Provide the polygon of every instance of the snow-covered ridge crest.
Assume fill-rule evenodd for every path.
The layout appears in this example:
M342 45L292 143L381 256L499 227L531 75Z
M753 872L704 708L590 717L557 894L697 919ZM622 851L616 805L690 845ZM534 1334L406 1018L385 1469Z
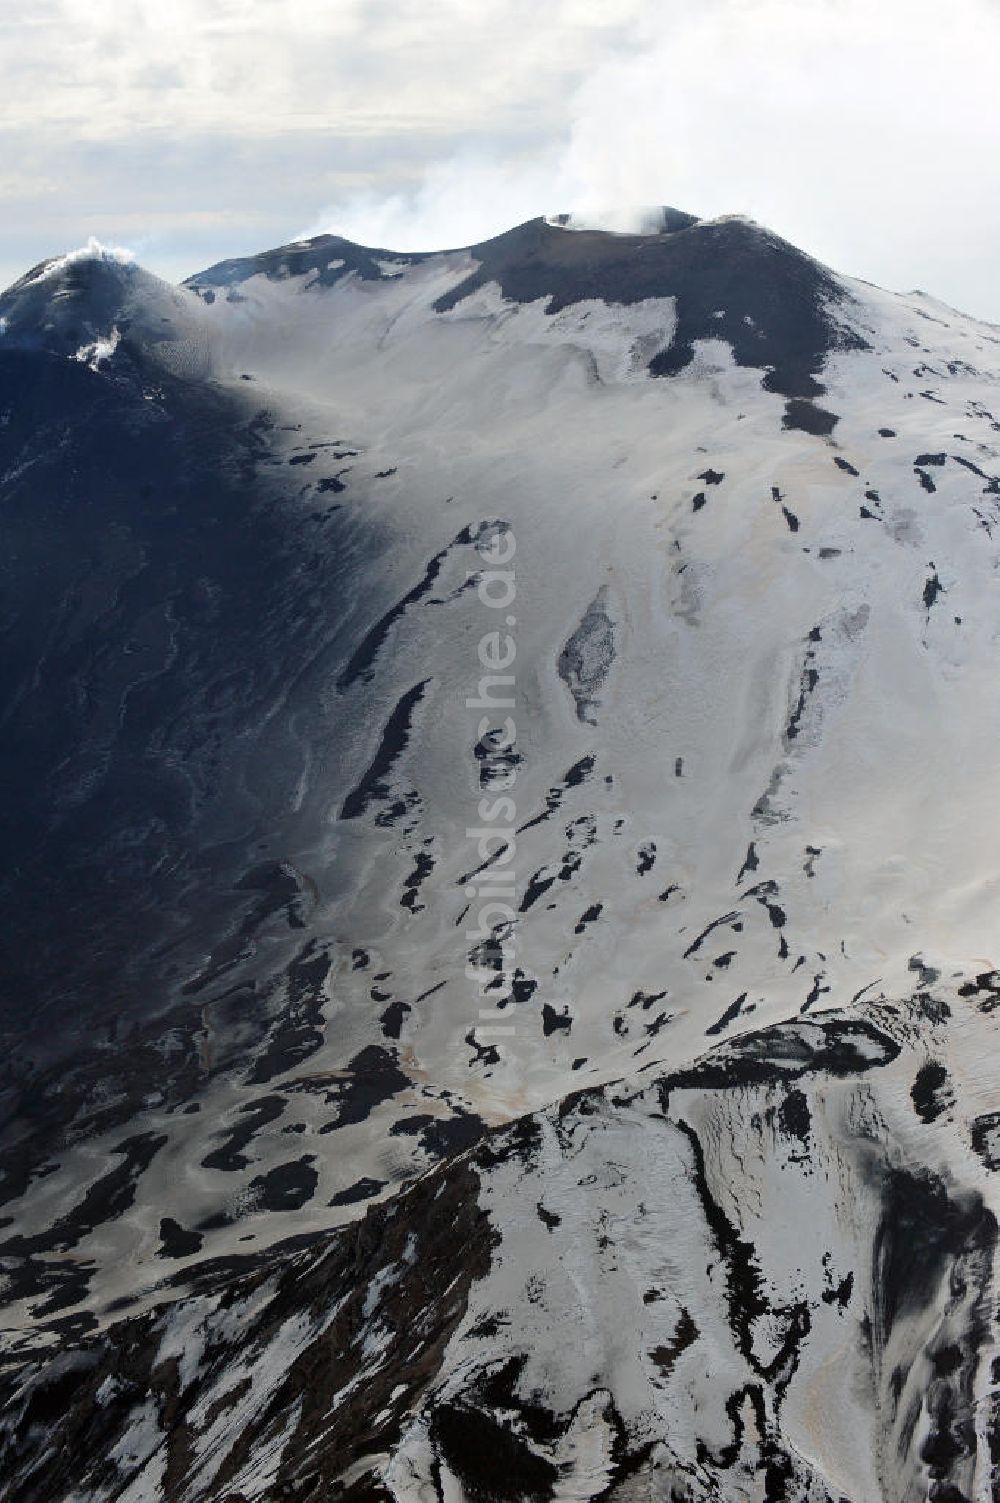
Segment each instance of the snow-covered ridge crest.
M6 349L45 350L93 370L110 365L124 340L154 356L156 362L174 368L188 376L206 369L206 354L200 326L205 308L188 289L170 284L144 268L128 248L103 244L92 237L87 244L36 266L0 296L0 327Z
M23 287L47 280L57 276L69 267L88 261L102 262L121 267L133 267L138 265L134 252L125 247L104 244L92 235L85 245L72 250L43 263L28 273L19 285Z

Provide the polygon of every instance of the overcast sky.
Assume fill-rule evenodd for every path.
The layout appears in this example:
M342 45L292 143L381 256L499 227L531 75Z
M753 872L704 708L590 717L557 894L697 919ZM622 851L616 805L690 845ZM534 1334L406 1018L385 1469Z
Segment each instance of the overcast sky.
M218 259L330 229L372 244L407 249L470 243L540 212L668 202L701 215L748 212L841 270L903 290L919 286L971 312L1000 322L1000 122L995 75L1000 52L1000 0L637 0L29 0L0 0L0 286L46 256L96 237L131 247L150 268L174 280Z

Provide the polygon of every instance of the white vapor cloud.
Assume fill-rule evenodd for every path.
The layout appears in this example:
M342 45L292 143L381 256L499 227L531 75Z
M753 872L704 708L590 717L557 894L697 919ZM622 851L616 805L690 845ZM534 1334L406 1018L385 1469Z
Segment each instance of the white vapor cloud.
M953 0L948 9L919 0L588 0L331 0L40 0L36 6L0 10L0 194L6 234L0 248L0 283L89 234L133 244L160 274L179 276L213 260L329 229L386 249L426 249L472 243L537 214L576 210L590 216L634 204L668 203L701 215L747 212L841 270L904 289L918 285L974 313L1000 320L998 268L1000 117L993 104L995 58L1000 54L999 0Z
M30 285L47 280L56 276L68 266L85 261L102 261L124 266L134 265L136 258L134 251L130 248L114 245L105 245L91 235L85 245L69 251L44 263L33 277Z
M622 206L663 202L705 216L746 212L844 271L905 289L918 285L983 316L1000 320L1000 200L997 193L1000 117L993 104L995 60L1000 54L1000 8L990 0L954 0L947 14L923 0L804 0L711 0L706 4L646 4L634 18L625 43L596 62L567 98L565 129L530 157L461 152L428 165L419 184L406 193L345 195L311 226L402 249L468 243L539 213L573 209L591 216Z

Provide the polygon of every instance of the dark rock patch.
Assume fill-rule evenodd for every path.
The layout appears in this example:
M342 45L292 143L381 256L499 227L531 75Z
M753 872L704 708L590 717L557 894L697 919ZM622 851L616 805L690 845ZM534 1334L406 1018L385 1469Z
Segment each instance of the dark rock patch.
M705 1028L706 1035L715 1036L720 1034L739 1016L748 993L742 992L722 1014L716 1022Z
M239 1121L229 1132L223 1145L213 1150L202 1159L202 1167L229 1172L237 1172L247 1167L249 1162L243 1151L263 1127L277 1120L287 1107L287 1100L282 1096L272 1095L246 1105L239 1109Z
M674 1336L668 1343L662 1344L650 1350L649 1355L664 1377L670 1374L681 1354L696 1341L700 1333L697 1325L687 1310L682 1308Z
M339 1109L335 1120L324 1125L320 1132L326 1134L344 1126L361 1123L380 1105L408 1087L410 1083L409 1078L399 1069L394 1056L379 1046L368 1046L351 1060L346 1078L333 1080L327 1099L336 1102Z
M352 1185L334 1195L329 1203L331 1207L335 1207L359 1203L374 1197L384 1188L385 1182L366 1176L361 1178Z
M192 1255L200 1251L203 1244L203 1236L197 1232L184 1230L172 1217L161 1218L160 1227L161 1248L158 1253L159 1257L176 1259Z
M423 680L402 696L393 710L384 728L378 749L367 770L353 790L345 798L340 814L341 820L357 819L376 800L385 801L391 797L388 779L396 762L407 746L411 732L413 714L424 696L429 680Z
M472 541L472 531L468 527L459 533L454 540L431 558L418 582L371 626L351 656L336 684L342 692L358 681L369 681L372 675L376 658L392 627L408 610L429 594L451 550Z
M573 1019L566 1006L561 1013L557 1013L550 1003L544 1003L542 1010L542 1016L543 1034L547 1037L559 1031L571 1032Z
M927 1061L919 1070L910 1092L916 1113L923 1123L930 1123L936 1120L950 1103L949 1097L945 1090L948 1082L948 1074L946 1068L938 1061Z
M397 999L382 1014L380 1018L383 1035L387 1038L399 1041L406 1016L412 1011L411 1005Z
M574 928L575 934L582 934L588 926L598 920L603 910L603 903L599 902L588 907L581 916Z
M799 430L818 437L828 437L839 420L839 416L805 399L793 399L786 402L783 420L783 428L787 430Z
M271 1212L289 1212L301 1209L313 1197L318 1181L318 1173L312 1166L314 1155L305 1155L301 1159L280 1165L250 1181L250 1190L258 1195L261 1209Z
M552 1231L562 1223L562 1217L556 1213L548 1211L540 1201L536 1205L536 1211L539 1218L550 1232Z
M980 1115L972 1122L971 1135L972 1147L984 1164L986 1168L992 1172L1000 1171L1000 1112Z

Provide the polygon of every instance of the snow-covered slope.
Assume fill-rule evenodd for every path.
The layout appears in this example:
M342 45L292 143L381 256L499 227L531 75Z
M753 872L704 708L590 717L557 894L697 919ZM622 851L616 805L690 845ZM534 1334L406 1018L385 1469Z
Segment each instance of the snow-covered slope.
M5 727L2 1021L8 1046L0 1243L10 1386L5 1433L16 1498L242 1499L355 1498L992 1498L995 1196L1000 1110L995 1068L998 549L1000 332L934 302L840 278L751 222L662 212L648 236L536 220L480 247L415 257L324 238L213 268L177 290L99 249L38 268L0 300L0 409ZM69 1428L45 1439L70 1390Z

